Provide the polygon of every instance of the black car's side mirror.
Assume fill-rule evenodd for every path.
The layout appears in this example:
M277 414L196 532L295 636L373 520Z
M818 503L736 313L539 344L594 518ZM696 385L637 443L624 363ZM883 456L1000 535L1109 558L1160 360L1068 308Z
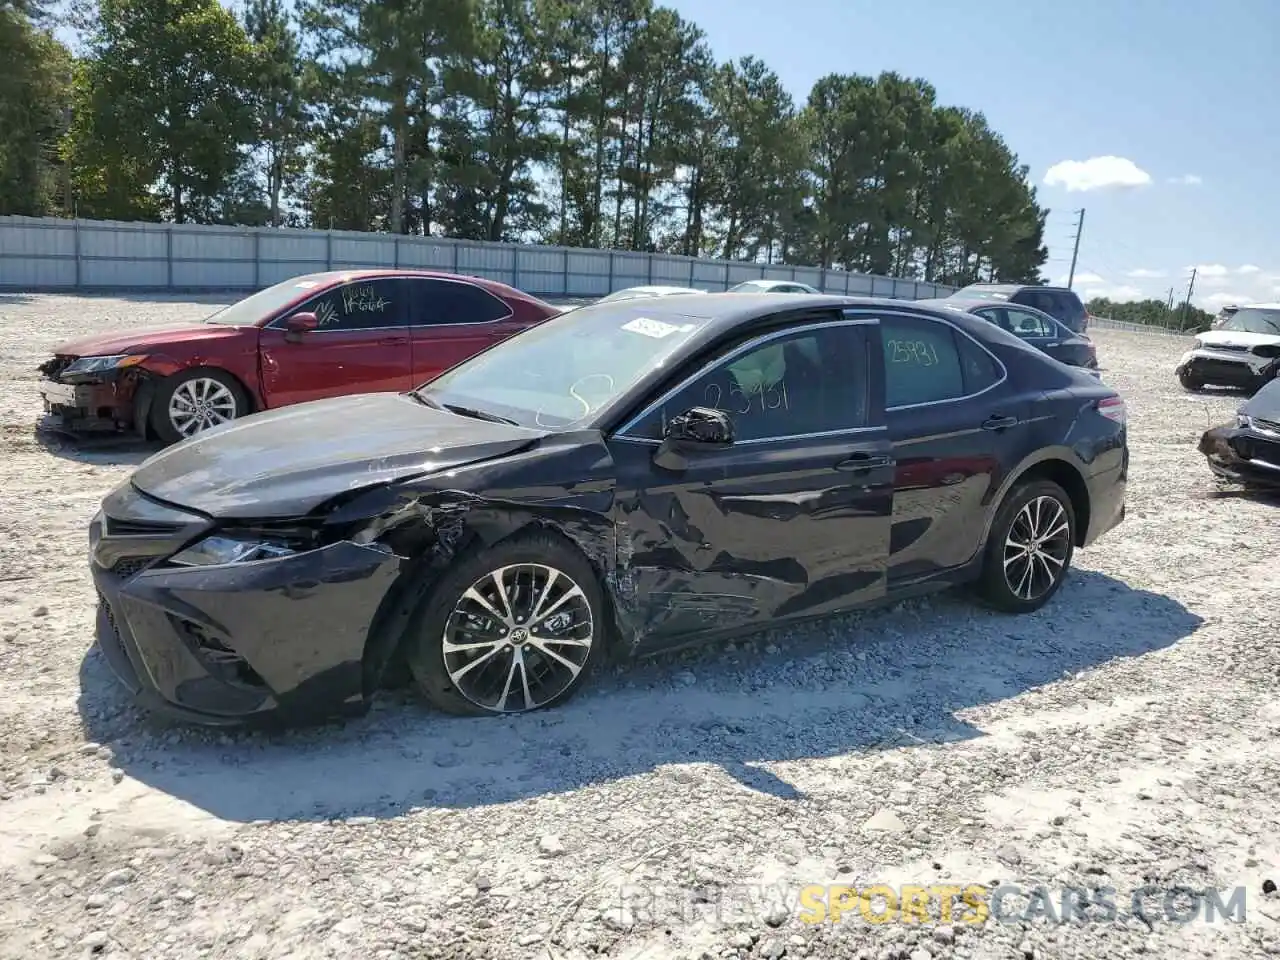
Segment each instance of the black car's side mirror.
M733 424L728 415L721 410L703 407L694 407L675 417L668 423L665 433L665 438L677 446L709 448L731 446L735 440Z
M682 470L688 465L684 454L702 450L724 449L734 443L734 431L732 421L723 411L710 408L694 407L671 419L665 428L663 440L655 452L653 459L655 465L665 469Z
M315 313L303 312L292 315L285 322L285 338L291 342L300 342L304 335L315 330L318 326L318 318Z

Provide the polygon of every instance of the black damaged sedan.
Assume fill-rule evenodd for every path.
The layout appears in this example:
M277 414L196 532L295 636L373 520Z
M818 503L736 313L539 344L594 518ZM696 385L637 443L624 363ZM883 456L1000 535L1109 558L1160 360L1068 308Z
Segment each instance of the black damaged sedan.
M99 593L98 642L115 672L145 705L190 720L215 724L320 718L364 709L391 665L404 664L429 702L456 714L504 714L554 705L580 688L598 663L967 584L992 607L1016 613L1038 610L1059 589L1076 549L1090 544L1123 519L1128 462L1124 403L1116 393L977 316L904 302L825 296L723 294L597 304L565 314L486 350L412 393L351 396L265 412L209 431L157 454L107 497L90 528L92 574Z
M1272 379L1239 408L1235 421L1211 428L1203 434L1198 449L1206 458L1211 471L1221 480L1272 492L1280 491L1280 379Z

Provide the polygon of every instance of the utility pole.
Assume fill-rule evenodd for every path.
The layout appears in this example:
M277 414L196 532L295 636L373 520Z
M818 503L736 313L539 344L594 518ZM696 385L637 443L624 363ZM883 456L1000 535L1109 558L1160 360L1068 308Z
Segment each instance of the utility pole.
M1190 302L1194 288L1197 270L1193 268L1188 286L1186 297L1183 306L1180 328L1185 328L1187 315L1190 306Z
M1073 253L1067 286L1070 290L1072 287L1077 261L1083 222L1086 209L1082 208L1076 213L1078 213Z

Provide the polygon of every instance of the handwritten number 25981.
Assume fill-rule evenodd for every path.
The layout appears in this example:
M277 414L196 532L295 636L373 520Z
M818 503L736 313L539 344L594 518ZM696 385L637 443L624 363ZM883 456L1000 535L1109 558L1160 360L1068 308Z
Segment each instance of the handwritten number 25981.
M911 363L921 366L931 367L940 363L935 349L931 344L921 340L912 341L896 340L887 340L886 345L890 363Z

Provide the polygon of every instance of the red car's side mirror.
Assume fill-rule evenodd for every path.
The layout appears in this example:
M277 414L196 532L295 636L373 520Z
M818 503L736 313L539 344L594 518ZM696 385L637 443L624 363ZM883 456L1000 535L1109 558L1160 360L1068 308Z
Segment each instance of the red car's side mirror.
M315 313L304 312L295 314L287 319L285 323L286 339L295 342L299 342L304 334L314 331L318 326L318 319Z

